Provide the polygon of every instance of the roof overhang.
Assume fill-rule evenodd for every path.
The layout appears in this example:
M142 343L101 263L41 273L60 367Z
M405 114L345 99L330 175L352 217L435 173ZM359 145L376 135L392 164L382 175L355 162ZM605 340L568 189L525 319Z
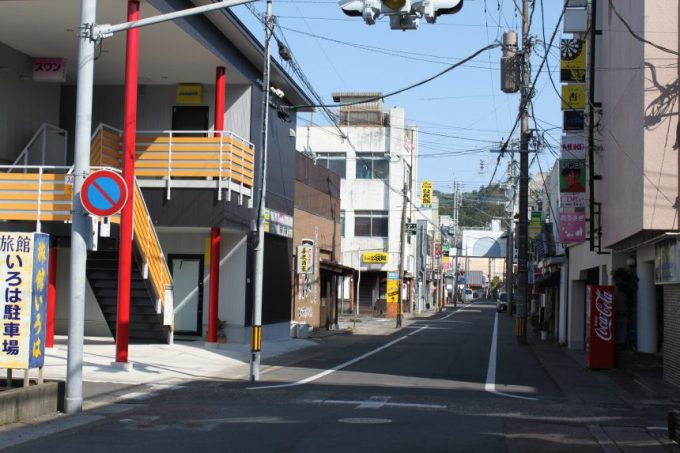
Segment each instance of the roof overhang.
M79 39L77 35L80 19L80 2L73 0L0 0L0 16L4 19L0 28L0 42L5 44L31 57L52 57L65 59L67 74L66 84L76 84ZM210 85L215 83L215 67L225 65L229 84L252 84L251 80L235 65L212 52L184 31L176 21L170 21L141 28L139 34L139 85L173 85L190 82ZM264 48L230 10L221 10L205 14L212 24L253 66L257 74L262 74L264 63ZM126 34L122 32L104 40L96 50L97 58L94 67L94 80L96 85L123 85L125 75L125 56ZM271 84L282 90L291 105L310 106L312 102L303 91L277 62L272 58L271 73ZM127 0L99 0L96 9L96 23L101 24L119 24L127 21ZM141 0L140 18L154 17L162 13L153 5L164 3L165 0ZM194 0L184 2L188 7L206 4L209 0Z

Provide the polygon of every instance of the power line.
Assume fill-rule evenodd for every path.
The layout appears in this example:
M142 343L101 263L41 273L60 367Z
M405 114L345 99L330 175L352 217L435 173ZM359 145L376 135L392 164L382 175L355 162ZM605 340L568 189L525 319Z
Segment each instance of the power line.
M429 83L431 81L440 77L473 59L484 52L500 46L499 42L494 44L488 45L478 50L469 56L439 72L430 77L400 89L381 95L349 103L313 105L312 107L338 107L349 106L367 103L387 98ZM305 107L311 107L306 105L289 107L295 109Z
M527 105L534 94L534 90L535 84L542 71L549 53L545 53L535 77L529 88L530 92L526 99L523 99L520 105L519 113L508 137L501 147L501 151L498 156L496 166L490 183L490 185L494 178L504 152L507 148L514 133L521 120L522 114L527 107ZM551 47L563 18L568 5L566 1L551 36L550 45ZM522 49L523 52L529 49Z

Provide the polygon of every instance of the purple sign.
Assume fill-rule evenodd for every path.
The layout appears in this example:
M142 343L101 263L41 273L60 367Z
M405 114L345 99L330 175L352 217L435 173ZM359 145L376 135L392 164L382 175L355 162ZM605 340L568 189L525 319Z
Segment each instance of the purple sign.
M585 229L586 225L585 212L560 212L560 242L565 243L572 243L585 241Z

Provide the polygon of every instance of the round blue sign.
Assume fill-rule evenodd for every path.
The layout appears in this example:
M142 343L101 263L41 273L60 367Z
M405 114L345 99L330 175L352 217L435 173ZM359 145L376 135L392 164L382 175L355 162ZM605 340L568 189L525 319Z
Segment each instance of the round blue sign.
M92 173L84 181L80 196L83 206L90 214L100 217L107 217L115 214L121 210L127 200L127 187L123 179L118 173L108 170L100 170Z

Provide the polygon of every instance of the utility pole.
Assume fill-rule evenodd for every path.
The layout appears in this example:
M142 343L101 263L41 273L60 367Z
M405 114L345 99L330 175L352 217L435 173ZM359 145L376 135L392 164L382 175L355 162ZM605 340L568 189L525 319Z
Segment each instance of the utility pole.
M402 203L402 211L400 229L400 243L399 264L398 268L399 278L398 306L396 320L396 328L402 327L403 307L403 300L402 289L404 273L405 236L406 209L407 209L408 199L407 193L409 185L405 178L404 179L402 194L403 192ZM402 162L402 166L405 167L405 166Z
M250 381L258 381L260 376L260 360L262 336L262 306L263 284L264 244L265 239L264 228L264 223L266 204L268 132L269 113L270 57L270 43L272 32L272 0L267 0L267 6L264 26L265 28L263 87L261 151L260 198L258 207L257 230L257 243L255 247L254 272L254 291L251 345Z
M526 340L527 307L528 295L527 280L528 218L528 144L529 140L528 119L528 105L530 101L531 85L529 30L529 0L523 0L522 25L521 84L520 119L521 123L520 142L520 166L519 189L518 270L516 326L516 335L518 343L525 344Z
M514 222L513 222L516 193L515 176L515 165L514 152L511 152L511 161L509 165L509 175L511 191L511 201L509 205L509 210L507 230L506 271L506 293L508 308L508 314L512 316L513 314L513 284L514 246L514 242L513 238L514 234Z
M458 184L454 178L453 195L454 197L453 210L454 238L454 246L456 247L454 269L453 294L454 304L454 308L457 307L458 281L458 259L460 252L458 245L459 211L459 195Z

